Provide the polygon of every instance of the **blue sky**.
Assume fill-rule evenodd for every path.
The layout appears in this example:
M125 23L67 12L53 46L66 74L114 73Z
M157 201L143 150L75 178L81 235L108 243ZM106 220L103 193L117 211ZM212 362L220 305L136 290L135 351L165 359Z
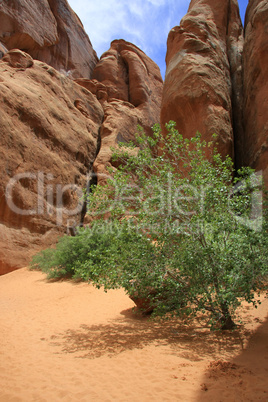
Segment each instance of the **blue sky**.
M170 29L179 24L181 19L187 12L191 0L88 0L68 0L70 5L80 18L91 41L93 46L99 57L110 47L110 42L115 39L124 39L133 43L141 49L159 65L163 78L165 73L166 40ZM239 5L243 23L244 16L248 0L238 0Z

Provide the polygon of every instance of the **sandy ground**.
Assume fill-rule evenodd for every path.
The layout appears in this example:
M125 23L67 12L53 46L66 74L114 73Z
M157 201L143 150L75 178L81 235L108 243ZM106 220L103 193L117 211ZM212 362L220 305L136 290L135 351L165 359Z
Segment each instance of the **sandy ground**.
M48 282L42 273L23 269L0 277L0 402L31 401L140 401L229 401L268 401L268 300L264 301L259 310L244 309L243 314L247 325L232 333L213 333L199 322L189 325L177 321L153 322L132 312L133 302L120 290L105 293L84 283L63 282Z

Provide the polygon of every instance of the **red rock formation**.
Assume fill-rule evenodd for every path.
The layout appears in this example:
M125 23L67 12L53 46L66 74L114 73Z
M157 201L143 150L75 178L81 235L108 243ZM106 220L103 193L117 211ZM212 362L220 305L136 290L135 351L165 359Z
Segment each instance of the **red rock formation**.
M111 48L115 53L114 76L104 62L111 59L105 55L96 70L99 80L78 79L79 85L46 64L32 59L30 55L17 49L12 50L5 54L0 63L0 125L1 129L0 150L0 275L28 264L32 254L54 243L70 222L78 224L82 208L77 208L80 194L70 185L74 184L80 189L86 187L89 173L94 162L94 169L101 183L107 166L111 164L111 146L115 146L120 141L132 141L138 124L149 130L154 123L159 121L162 85L162 81L159 69L145 54L133 45L123 41L114 41ZM96 160L96 155L99 148L99 134L101 134L101 148ZM125 95L119 88L125 88ZM123 77L119 83L118 76Z
M70 7L67 0L14 0L12 1L0 2L0 41L9 49L17 48L25 51L30 54L33 58L43 61L57 69L68 74L72 78L84 77L89 79L98 60L95 52L80 20Z
M21 1L17 0L13 1L0 2L0 36L1 40L9 49L16 48L20 48L28 50L38 47L42 48L42 47L54 45L58 41L57 24L54 16L48 4L47 0L41 0L37 2L36 0Z
M202 133L205 139L210 140L213 133L218 134L219 150L223 155L229 154L233 156L234 151L233 134L233 115L232 111L234 106L237 114L235 118L240 122L241 104L241 57L243 42L243 31L236 0L192 0L187 15L181 20L181 25L172 29L168 37L166 58L167 68L164 86L161 113L161 120L162 126L170 120L176 121L178 130L186 137L190 138L198 131ZM242 125L238 124L236 129L240 132Z
M262 170L264 173L264 179L268 187L268 170L267 166L268 162L268 4L266 0L251 0L247 9L245 23L245 41L243 65L244 77L244 114L245 136L242 150L243 156L243 164L251 166L257 170Z
M34 62L31 56L28 54L19 50L20 49L13 49L4 55L2 59L4 62L8 63L8 65L12 67L17 68L24 70L28 68L33 66Z
M162 91L163 84L159 68L149 57L134 45L123 40L116 40L111 43L111 48L103 54L93 73L94 80L87 84L80 81L83 85L87 85L95 92L103 106L104 112L104 121L101 128L101 146L100 151L94 164L94 170L99 176L99 180L101 180L101 175L106 173L106 167L111 165L111 147L115 147L120 142L127 142L135 140L135 134L137 131L137 125L142 126L149 134L153 125L159 122Z
M55 242L56 237L67 227L68 221L79 223L80 209L78 205L80 193L77 189L81 189L87 185L88 175L96 156L100 126L103 119L103 109L94 95L43 62L35 61L27 54L18 50L7 53L0 62L0 125L1 129L0 144L0 274L27 265L31 254Z
M54 243L58 235L64 231L69 222L78 224L82 209L77 207L80 194L70 185L74 184L80 189L86 187L93 164L100 183L107 168L111 163L111 146L116 146L118 142L133 140L139 123L148 133L152 125L159 121L162 90L163 84L159 69L142 51L135 46L122 40L113 42L109 51L105 53L94 71L93 80L88 80L98 59L78 18L70 8L66 0L14 0L10 2L0 2L0 50L2 59L0 63L0 125L1 129L0 148L0 275L28 264L30 256L38 250ZM68 78L78 78L77 84ZM101 148L96 160L101 138Z

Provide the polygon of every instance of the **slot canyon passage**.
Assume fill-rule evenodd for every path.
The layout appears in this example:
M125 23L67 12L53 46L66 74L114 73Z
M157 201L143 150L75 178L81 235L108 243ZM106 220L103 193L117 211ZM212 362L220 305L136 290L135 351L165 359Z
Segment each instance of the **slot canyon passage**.
M0 401L231 401L268 401L268 351L267 298L256 311L245 303L240 310L245 325L226 333L212 331L198 319L192 322L152 320L136 312L135 305L122 289L105 292L90 285L73 281L49 281L43 273L26 269L35 253L54 245L58 238L74 227L89 222L81 205L81 189L88 188L93 172L100 185L108 167L115 168L111 148L122 142L133 142L139 124L149 136L152 124L159 123L164 131L167 121L174 120L180 133L190 139L198 130L208 142L214 132L218 134L218 149L223 156L230 155L236 167L249 166L261 173L267 186L268 74L268 5L266 0L249 0L243 26L237 0L191 0L187 13L167 37L166 74L163 81L158 65L137 46L123 39L114 39L108 49L99 59L80 20L66 0L5 0L0 2L0 161L1 165L0 188Z

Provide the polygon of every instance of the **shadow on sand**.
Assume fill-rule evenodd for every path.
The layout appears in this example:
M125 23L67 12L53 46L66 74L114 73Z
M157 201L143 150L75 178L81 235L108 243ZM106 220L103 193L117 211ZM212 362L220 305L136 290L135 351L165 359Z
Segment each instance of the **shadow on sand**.
M212 359L216 357L222 350L232 353L237 350L242 349L245 333L241 335L240 331L227 333L213 332L207 327L203 321L183 322L178 319L164 320L155 320L135 314L132 309L121 311L121 317L114 320L110 320L107 324L93 325L86 324L82 325L77 329L70 329L63 333L53 335L50 339L50 345L57 348L57 353L72 353L78 358L96 358L105 355L115 355L123 352L127 350L140 349L153 344L156 346L169 346L169 353L178 355L186 359L193 361L199 361L208 357Z
M233 401L238 402L257 401L268 402L268 318L266 318L252 335L249 340L247 347L238 354L236 358L226 361L219 360L211 362L203 378L202 386L199 394L196 400L197 402L210 401ZM251 398L254 394L254 399Z

